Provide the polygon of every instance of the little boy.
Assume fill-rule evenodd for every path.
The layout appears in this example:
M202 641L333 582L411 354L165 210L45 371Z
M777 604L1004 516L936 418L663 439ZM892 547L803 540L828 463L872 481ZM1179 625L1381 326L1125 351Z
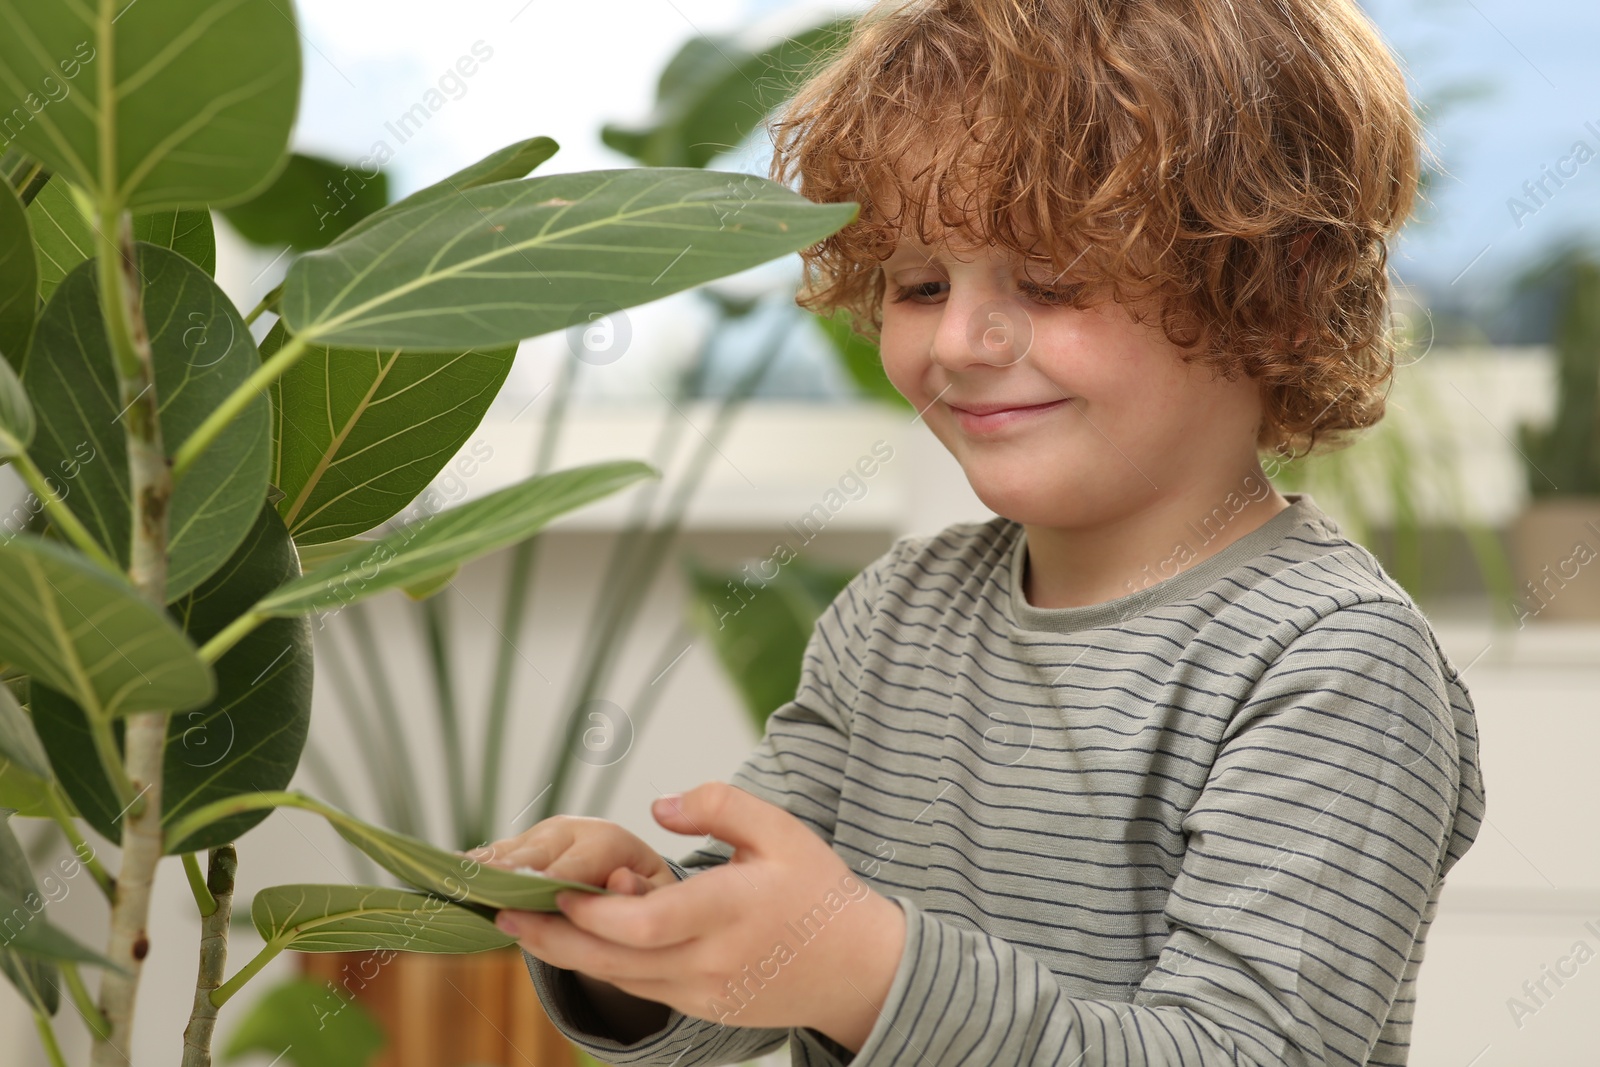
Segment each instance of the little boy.
M541 1001L564 1034L607 1064L723 1064L789 1045L795 1065L1404 1064L1419 967L1445 875L1473 843L1485 810L1472 700L1415 602L1304 493L1278 494L1260 458L1298 455L1378 421L1391 372L1385 243L1411 211L1421 141L1399 70L1352 0L900 0L875 5L841 53L803 87L778 121L773 174L815 200L860 202L859 220L806 253L805 307L846 308L879 340L885 370L998 517L900 541L856 577L815 624L798 691L733 778L656 802L662 826L714 839L675 864L611 822L558 816L491 848L496 862L608 887L617 895L561 894L562 916L501 912L499 922L521 939Z

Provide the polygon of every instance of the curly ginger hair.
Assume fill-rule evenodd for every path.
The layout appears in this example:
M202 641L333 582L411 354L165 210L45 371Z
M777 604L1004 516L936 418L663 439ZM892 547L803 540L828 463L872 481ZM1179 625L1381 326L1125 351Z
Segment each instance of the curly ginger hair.
M1387 239L1407 220L1417 194L1425 143L1398 64L1354 0L880 0L856 22L842 48L819 66L767 124L775 147L769 175L816 202L859 202L857 220L802 253L806 278L796 302L820 315L846 309L857 331L876 341L881 335L882 269L909 215L923 244L932 244L927 208L934 204L939 226L1004 248L1077 282L1076 307L1100 296L1157 309L1166 338L1232 381L1241 373L1261 383L1263 406L1257 448L1294 455L1349 443L1346 434L1381 420L1395 355L1388 319ZM905 162L921 161L907 179Z

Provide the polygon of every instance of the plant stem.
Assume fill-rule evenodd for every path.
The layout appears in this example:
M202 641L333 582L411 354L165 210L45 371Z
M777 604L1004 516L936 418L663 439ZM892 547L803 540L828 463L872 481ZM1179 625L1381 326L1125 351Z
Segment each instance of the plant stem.
M126 805L134 805L139 798L139 792L133 784L117 746L111 723L94 715L87 715L87 720L90 734L101 766L118 795L120 802Z
M214 664L240 640L268 618L251 611L247 611L234 619L197 650L199 657L208 664Z
M288 941L287 937L270 940L237 974L209 993L209 1000L213 1008L220 1008L247 982L278 955L282 952Z
M35 1024L42 1044L46 1052L52 1067L67 1067L55 1036L52 1023L48 1015L42 1009L35 1009L33 1013Z
M61 972L69 990L69 994L93 1035L97 1038L103 1038L109 1035L110 1027L108 1022L95 1005L76 964L70 961L58 961L57 965Z
M12 449L11 462L29 489L38 496L51 519L72 544L102 567L119 575L123 574L120 565L109 556L60 497L52 491L42 473L19 443L11 439ZM0 437L10 438L0 431Z
M52 818L58 825L72 846L78 859L90 873L109 901L114 899L115 886L111 877L99 860L92 847L78 831L61 792L59 782L53 779L48 784L46 792L46 802Z
M141 594L160 610L166 603L168 517L172 482L163 446L152 356L142 308L142 290L129 214L106 206L95 225L100 305L117 367L132 505L129 578ZM100 985L100 1006L111 1027L109 1036L94 1042L91 1054L92 1067L121 1067L131 1056L136 997L144 959L149 953L147 926L155 871L162 856L162 772L168 716L156 710L132 715L125 720L123 766L134 797L122 815L121 862L112 909L106 955L122 971L105 970ZM100 42L103 46L100 71L102 99L112 99L109 72L114 66L108 19L102 19ZM105 190L114 187L115 179L108 169L116 154L106 150L107 172L101 178Z
M212 1062L211 1043L220 1002L213 1002L214 991L221 985L226 964L229 928L237 867L236 850L231 843L210 850L208 857L208 878L204 890L214 901L214 909L204 917L194 1001L189 1022L185 1030L182 1067L210 1067ZM190 852L184 858L193 859Z
M347 721L355 737L355 748L360 757L379 807L381 821L391 827L397 827L403 819L403 799L397 795L403 784L396 775L387 773L384 763L385 753L363 698L348 665L348 658L340 647L316 659L327 668L327 677L332 681ZM330 629L326 642L338 640Z
M180 843L202 829L224 818L247 812L280 807L296 807L321 813L329 809L302 793L287 791L270 791L240 794L207 804L191 811L167 828L166 840L171 843Z
M390 774L395 778L398 822L391 829L414 836L423 836L423 820L413 792L403 786L418 780L405 729L397 710L398 703L389 682L388 674L367 616L367 603L358 603L352 607L349 617L349 625L356 644L359 659L366 674L390 764Z
M246 325L252 325L260 315L270 308L275 306L282 293L283 285L281 283L266 294L256 306L249 313L245 318Z
M291 336L278 351L265 361L220 404L215 408L177 449L173 456L171 476L174 483L180 481L200 455L255 398L306 354L309 345L302 337Z
M182 861L188 881L202 919L213 916L220 904L210 891L199 869L197 857L194 852L183 852Z

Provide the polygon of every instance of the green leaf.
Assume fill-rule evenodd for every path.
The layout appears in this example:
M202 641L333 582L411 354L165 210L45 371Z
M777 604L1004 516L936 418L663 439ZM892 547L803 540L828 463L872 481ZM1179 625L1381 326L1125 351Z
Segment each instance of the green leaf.
M104 956L83 945L44 918L45 901L34 893L33 898L39 904L36 911L26 898L0 888L0 916L6 916L6 950L39 960L85 963L126 973ZM9 826L2 832L10 833ZM20 919L27 914L30 918Z
M835 20L779 41L774 47L758 51L746 50L733 36L692 37L669 62L660 77L654 111L645 122L633 128L609 123L602 127L601 141L651 167L705 167L717 154L733 149L815 68L846 42L855 18Z
M0 809L13 809L17 815L30 818L49 818L52 814L48 799L49 781L5 758L0 757Z
M766 584L747 585L745 572L708 570L691 561L684 562L692 591L692 619L710 642L722 666L741 697L759 734L772 712L796 696L805 648L817 619L857 572L809 564L791 557L775 561L781 569Z
M282 1056L284 1062L299 1067L366 1067L385 1045L385 1035L366 1007L324 982L295 977L270 988L251 1004L246 1014L236 1022L221 1057L224 1062L231 1062L252 1053L263 1053L263 1060Z
M83 323L99 323L98 285L92 263L83 263L61 283L45 309L23 377L40 424L32 455L46 472L70 472L68 505L105 549L126 567L131 547L131 514L125 437L117 420L125 404L119 401L113 361L103 329L83 329ZM169 455L261 362L250 333L228 298L201 269L173 251L142 243L137 246L160 409L162 436ZM173 493L169 521L167 597L170 601L188 592L227 559L252 526L267 489L271 451L270 401L259 395L200 457Z
M168 720L163 761L163 827L169 826L198 807L243 793L283 789L293 777L308 734L312 688L312 651L309 619L272 619L250 632L216 661L217 694L202 707L173 714ZM255 525L234 554L213 576L167 609L194 642L201 645L267 592L299 574L294 550L275 511L263 503ZM36 686L33 695L37 729L64 789L96 831L115 841L124 804L106 777L94 749L88 721L80 707L64 695ZM235 840L261 822L270 812L253 810L215 822L181 841L168 841L167 854L196 851Z
M97 718L106 719L138 711L187 709L208 701L215 694L211 670L199 659L192 644L164 614L142 597L125 579L101 569L74 551L22 534L0 543L0 620L0 658L32 676L36 701L41 683L67 694ZM41 728L36 705L35 729Z
M411 585L500 548L524 540L553 519L648 476L660 476L652 467L636 461L618 461L586 465L532 478L442 512L427 515L385 537L365 543L296 580L285 584L255 606L254 611L263 616L293 616L359 599L389 588Z
M517 942L482 915L439 896L383 887L336 885L282 885L259 890L252 899L251 916L258 933L267 943L282 939L284 948L307 952L352 952L382 949L415 952L465 954L505 947Z
M0 254L0 354L11 368L21 369L36 318L39 287L39 268L27 213L9 182L0 182Z
M95 254L94 233L69 193L66 180L56 177L47 183L27 209L39 251L41 299L48 301L59 284L74 268ZM170 249L180 254L210 275L215 273L215 240L210 212L203 210L157 210L133 213L132 220L135 239Z
M23 454L36 433L36 420L25 387L8 360L0 359L0 463Z
M19 768L42 778L48 778L51 774L49 762L35 732L31 719L8 687L0 684L0 755Z
M0 970L19 991L27 1002L53 1015L59 1007L59 978L57 970L45 960L16 953L0 941ZM38 892L27 857L9 824L9 817L0 811L0 895L6 899L19 901L26 905L25 914L33 912L32 904L36 902L42 910L44 903Z
M249 633L217 660L218 694L206 707L173 715L169 721L163 772L163 827L206 803L243 793L286 789L294 775L308 734L312 699L313 653L309 618L272 619ZM168 608L198 645L204 643L269 591L300 575L296 554L280 518L271 506L263 504L254 527L229 561L197 589ZM243 813L213 824L184 841L169 844L168 852L198 851L238 839L270 814L264 811Z
M322 248L363 219L388 203L388 176L375 166L369 175L364 168L339 164L325 159L294 153L271 184L249 199L221 210L224 215L245 240L263 246L286 246L299 252Z
M552 912L558 910L553 899L560 890L570 889L593 893L609 892L594 886L488 866L459 853L449 852L417 839L367 824L333 808L320 809L337 832L384 868L411 885L459 904L469 904L496 910L505 909Z
M8 29L0 38L0 114L25 116L14 137L20 147L88 191L103 208L173 207L244 199L271 179L283 155L298 103L300 60L293 6L273 0L103 0L99 3L37 3L32 0L0 0L0 20Z
M273 387L273 460L270 478L286 495L277 507L299 545L339 540L374 528L397 513L432 481L475 431L506 378L515 356L516 346L445 354L366 349L311 348ZM287 337L280 320L262 342L262 355L271 356ZM456 461L476 469L476 460L468 455Z
M387 216L359 234L298 259L286 276L280 310L289 332L325 344L445 350L506 344L569 326L589 307L622 308L660 298L814 244L856 217L856 203L816 205L781 185L746 174L639 168L555 175L487 185L433 199Z
M480 186L524 177L558 150L557 142L548 137L539 136L509 145L431 185L427 186L360 220L342 235L341 239L348 239L395 213L447 196Z
M907 410L915 410L890 381L883 367L879 347L853 329L849 312L840 308L829 317L811 316L829 341L844 368L863 394L870 398Z
M404 593L413 601L423 601L434 595L449 585L459 573L459 565L455 565L430 576L425 576L417 581L402 587Z

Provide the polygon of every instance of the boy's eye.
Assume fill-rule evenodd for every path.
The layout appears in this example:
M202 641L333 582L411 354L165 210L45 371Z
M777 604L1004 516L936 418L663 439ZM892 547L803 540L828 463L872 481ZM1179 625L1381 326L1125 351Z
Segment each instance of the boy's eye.
M1052 288L1027 281L1018 282L1018 289L1026 296L1041 303L1052 305L1069 303L1073 297L1073 287ZM933 281L907 286L896 286L896 293L892 302L897 303L909 300L920 302L942 295L932 290L949 283L941 281Z
M896 286L897 293L892 302L899 303L913 298L928 297L938 295L927 291L930 287L948 284L944 282L926 282L908 286Z

